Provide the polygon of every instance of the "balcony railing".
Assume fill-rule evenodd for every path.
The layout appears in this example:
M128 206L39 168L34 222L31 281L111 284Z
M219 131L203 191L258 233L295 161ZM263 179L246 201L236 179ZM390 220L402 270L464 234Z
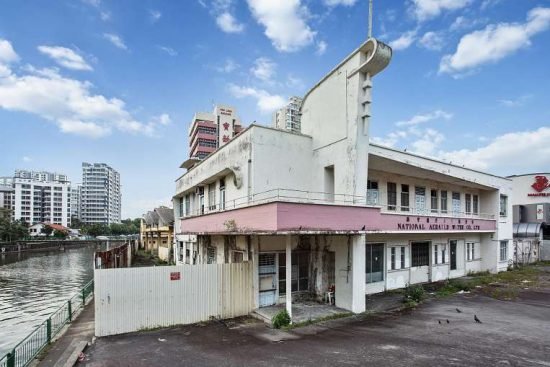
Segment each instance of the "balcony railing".
M372 198L367 199L367 195L363 196L357 196L353 195L299 190L291 189L275 189L229 200L222 203L218 201L210 205L205 201L203 205L200 200L194 202L193 205L200 204L198 208L187 210L181 218L186 218L263 204L275 202L282 202L312 204L337 205L378 208L385 214L416 215L438 217L463 218L482 219L495 219L495 215L486 213L477 213L452 210L445 210L407 206L403 206L392 204L385 204L377 201L373 202ZM203 198L207 199L206 194Z

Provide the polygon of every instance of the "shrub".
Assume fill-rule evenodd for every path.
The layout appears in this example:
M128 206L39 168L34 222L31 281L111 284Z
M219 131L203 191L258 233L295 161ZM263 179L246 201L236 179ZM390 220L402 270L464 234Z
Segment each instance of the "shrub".
M425 296L425 292L424 288L420 285L412 285L408 284L405 288L404 297L404 302L413 301L417 303L421 302Z
M288 326L290 324L291 320L289 315L286 309L279 311L272 319L272 323L274 328L279 329L282 327Z

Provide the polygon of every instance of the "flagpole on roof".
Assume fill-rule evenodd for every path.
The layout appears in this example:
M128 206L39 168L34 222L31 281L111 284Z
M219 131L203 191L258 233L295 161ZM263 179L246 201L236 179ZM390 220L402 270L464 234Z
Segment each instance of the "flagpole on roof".
M373 4L373 0L369 0L369 4L368 23L368 38L369 40L372 36L372 30Z

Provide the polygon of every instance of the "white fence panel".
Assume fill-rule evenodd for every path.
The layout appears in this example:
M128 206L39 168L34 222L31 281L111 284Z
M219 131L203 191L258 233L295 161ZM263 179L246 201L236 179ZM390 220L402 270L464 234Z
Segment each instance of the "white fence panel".
M106 336L160 327L194 323L208 320L212 317L221 318L230 318L245 315L251 312L253 308L252 267L250 262L232 264L210 264L110 269L98 269L94 271L95 289L95 336Z

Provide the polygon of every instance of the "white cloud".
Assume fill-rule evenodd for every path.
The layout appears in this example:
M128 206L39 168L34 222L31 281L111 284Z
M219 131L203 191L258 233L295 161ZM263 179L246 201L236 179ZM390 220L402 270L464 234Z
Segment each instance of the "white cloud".
M390 47L391 47L394 51L407 49L416 39L417 30L412 30L404 33L398 38L394 40L389 42Z
M523 95L515 99L502 99L498 101L501 105L508 107L520 107L524 105L529 98L531 98L531 95Z
M178 54L178 52L172 48L164 46L159 46L161 45L157 46L159 49L166 53L170 56L177 56Z
M487 18L479 18L462 16L458 16L453 22L449 28L449 30L455 32L455 31L459 31L476 27L479 25L487 23Z
M501 0L484 0L481 4L480 9L483 10L484 10L491 7L495 6L501 2Z
M316 53L318 55L322 55L325 53L328 46L328 44L324 41L320 40L322 41L317 42L317 46Z
M157 125L162 125L168 122L167 117L162 115L148 123L143 123L136 120L126 108L125 102L117 98L108 98L100 94L95 94L91 91L94 87L90 82L76 80L62 76L57 70L47 69L36 69L31 66L27 66L23 74L15 74L6 63L3 67L9 72L0 74L0 108L11 111L18 111L33 114L41 117L56 124L62 132L93 137L101 137L109 134L114 130L139 134L154 135ZM5 40L0 40L0 44L4 44Z
M236 70L239 66L233 59L229 58L227 58L224 63L223 65L216 67L216 70L221 73L230 73Z
M241 33L244 29L244 25L238 22L233 15L228 12L225 12L217 16L216 21L217 25L219 26L221 30L227 33Z
M426 32L419 40L419 44L423 47L429 50L436 51L437 51L441 50L444 44L444 39L441 33L439 32L435 32L429 31L431 32Z
M254 65L249 71L257 78L263 81L267 82L271 82L271 80L275 74L276 65L273 61L265 57L261 57L255 60Z
M159 21L162 16L162 14L160 11L156 10L149 10L149 16L152 23L155 23Z
M424 21L438 16L444 11L451 11L460 9L465 7L471 3L471 0L412 0L412 10L418 21Z
M420 124L435 120L440 119L448 120L452 118L452 114L442 110L437 110L424 114L418 114L407 120L398 121L394 124L397 126L411 126Z
M257 22L265 27L265 34L271 41L273 45L278 51L285 52L294 52L312 43L316 34L307 24L306 21L309 15L306 7L302 5L300 0L272 1L274 0L247 0L250 9Z
M0 39L0 63L4 63L8 64L19 60L19 58L17 54L14 50L10 42L6 40Z
M28 156L23 156L22 159L23 162L27 162L27 163L32 161L32 158Z
M39 51L53 59L59 65L69 69L76 70L93 70L92 68L81 56L71 49L59 46L45 46L43 45L38 47Z
M111 19L111 13L108 11L100 11L100 17L102 21L107 21Z
M421 132L421 137L413 142L411 147L411 151L418 154L423 155L427 155L429 156L434 154L439 146L445 139L444 135L436 130L428 128Z
M356 2L358 0L324 0L325 5L330 6L336 6L340 5L347 6L353 6Z
M530 131L511 132L498 136L493 139L485 146L473 149L464 149L439 153L438 157L457 164L480 170L489 170L495 173L502 174L509 174L521 172L531 172L545 170L550 166L550 146L547 141L550 141L550 127L542 127L536 130Z
M115 34L109 33L104 33L103 36L106 39L118 48L122 49L127 50L128 48L124 42L121 37Z
M286 86L292 88L299 89L301 90L305 88L305 84L303 80L290 74L287 77Z
M532 9L528 14L526 22L522 24L514 23L502 23L495 25L489 25L484 29L470 33L462 37L454 54L445 55L440 62L439 72L443 73L458 74L472 70L486 63L496 62L514 53L523 48L528 47L531 43L530 38L536 34L547 30L550 26L550 8L539 8Z
M256 89L251 87L244 87L231 84L229 86L229 90L232 95L237 98L251 97L256 99L257 106L261 113L266 114L270 113L282 107L286 104L286 99L279 95L273 95L264 90L260 89Z

